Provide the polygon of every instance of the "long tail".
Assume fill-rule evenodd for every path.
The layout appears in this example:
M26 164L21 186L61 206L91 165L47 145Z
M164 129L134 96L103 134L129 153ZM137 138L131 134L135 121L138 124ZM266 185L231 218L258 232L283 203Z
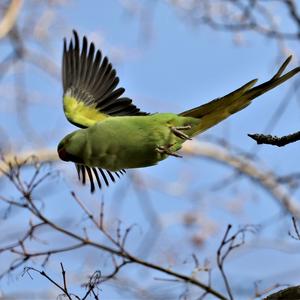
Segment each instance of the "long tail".
M192 117L202 119L198 126L194 127L192 131L188 133L194 136L204 131L217 124L231 115L243 109L249 105L253 99L278 86L292 77L300 71L300 66L283 75L282 74L293 57L289 56L282 65L274 76L270 80L255 87L253 87L257 81L256 79L250 81L238 89L220 98L218 98L198 107L182 112L180 116Z

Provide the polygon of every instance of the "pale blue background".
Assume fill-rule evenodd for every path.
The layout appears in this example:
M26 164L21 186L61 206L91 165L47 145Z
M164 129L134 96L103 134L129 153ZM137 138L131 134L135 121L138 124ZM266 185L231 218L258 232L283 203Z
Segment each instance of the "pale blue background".
M63 36L70 38L73 27L81 35L85 34L91 39L97 35L102 37L102 41L94 41L112 60L128 96L143 110L151 112L163 111L180 112L227 93L254 78L268 80L285 57L280 57L277 42L254 33L244 33L245 44L239 47L235 44L231 33L216 32L207 27L190 25L165 1L144 2L151 16L149 20L150 36L144 36L141 20L126 13L118 1L74 1L60 9L59 13L66 26L60 24L52 27L50 34L53 42L45 52L50 57L60 66ZM299 279L299 244L288 236L290 217L278 218L279 207L268 195L246 179L239 180L219 191L210 191L211 185L231 173L229 169L204 160L186 157L182 160L171 158L154 167L138 171L144 181L155 179L167 184L188 178L187 186L190 190L184 195L174 196L154 190L149 190L149 201L164 223L171 223L153 242L153 255L146 258L159 264L167 251L172 250L178 260L173 269L189 273L192 269L191 253L196 253L202 263L207 256L214 266L215 252L227 224L231 223L236 228L244 224L269 224L255 237L249 238L249 243L230 257L226 265L237 299L248 299L253 293L253 281L262 280L262 287L267 287L275 283L297 283ZM299 142L280 149L268 146L256 147L251 139L247 137L247 133L262 132L290 86L290 82L261 97L251 106L212 129L206 135L224 138L234 145L244 150L259 149L259 156L266 168L270 168L282 175L299 170ZM28 66L30 74L27 78L28 87L34 90L38 98L46 94L46 103L36 104L29 109L30 121L39 133L48 131L49 127L59 129L51 139L42 138L42 146L55 148L59 140L74 128L64 117L61 104L62 87L58 81L50 79L35 68ZM138 223L142 229L133 233L131 249L143 258L147 251L134 239L142 240L152 225L142 212L140 199L130 186L130 174L110 188L96 194L92 199L104 199L111 216L115 213L127 225ZM74 166L60 163L56 165L62 172L59 179L53 179L54 184L40 189L39 194L47 203L49 216L57 220L68 217L71 226L78 226L77 208L69 196L69 189L74 190L90 204L88 187L84 188L76 182ZM200 250L184 241L190 231L177 224L176 216L184 211L197 211L217 223L217 231ZM77 271L79 285L82 270L88 274L93 270L101 269L104 257L99 255L99 265L88 261L94 253L90 248L80 252L75 252L71 255L62 255L50 262L47 269L50 274L56 274L59 280L59 262L63 261L66 269ZM153 277L167 277L155 272L145 275L143 268L133 266L124 269L121 274L126 277L126 273L141 277L142 285L148 287L152 285L154 291L163 295L178 295L184 290L179 283L152 281ZM294 97L273 131L280 136L299 130L299 99ZM46 289L53 286L35 274L33 281L27 276L2 281L0 287L4 292ZM1 112L1 126L10 131L12 142L17 138L24 149L31 149L31 140L23 134L12 108L8 113L5 109ZM101 286L100 299L131 299L130 295L118 293L109 284ZM227 211L226 204L235 198L246 202L240 214ZM4 228L11 228L15 221L26 224L26 216L17 213L12 222L3 224ZM214 287L222 291L224 287L218 276L218 271L213 269ZM0 107L12 106L10 97L3 97L7 102ZM14 194L9 185L4 185L3 190L9 194ZM294 42L289 48L296 52L299 46ZM5 80L8 84L11 80L8 75ZM125 199L119 199L125 190ZM288 30L290 24L283 24ZM56 192L52 195L54 185ZM119 208L122 214L117 214Z

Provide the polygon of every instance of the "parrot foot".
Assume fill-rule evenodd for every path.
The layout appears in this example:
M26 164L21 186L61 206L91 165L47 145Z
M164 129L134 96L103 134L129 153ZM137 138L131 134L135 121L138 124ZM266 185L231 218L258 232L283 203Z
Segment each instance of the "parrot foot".
M160 153L162 154L166 154L172 156L182 158L182 156L178 154L177 153L170 150L170 147L174 145L169 145L167 146L158 146L155 150Z
M182 139L187 140L191 140L191 138L186 134L182 132L182 130L186 130L191 129L191 126L189 125L186 126L172 127L171 126L171 130L173 134Z

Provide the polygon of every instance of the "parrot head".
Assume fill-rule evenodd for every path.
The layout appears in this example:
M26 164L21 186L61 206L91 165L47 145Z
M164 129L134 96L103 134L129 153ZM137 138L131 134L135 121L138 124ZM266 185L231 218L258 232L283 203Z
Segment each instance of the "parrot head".
M81 134L81 130L80 130L70 133L62 139L58 145L57 150L59 158L64 161L71 161L77 163L84 163L83 160L83 149L86 141L85 140L85 135Z

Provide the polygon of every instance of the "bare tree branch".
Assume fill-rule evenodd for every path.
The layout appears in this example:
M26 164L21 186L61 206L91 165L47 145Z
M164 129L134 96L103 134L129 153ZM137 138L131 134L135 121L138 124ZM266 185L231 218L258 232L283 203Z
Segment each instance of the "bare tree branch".
M297 218L300 217L300 207L296 200L292 197L281 183L277 176L269 170L264 170L261 166L257 166L248 158L238 155L230 153L229 151L216 145L211 143L199 142L195 140L184 143L182 150L182 154L205 158L228 166L245 175L259 185L281 204L284 210L288 211ZM31 155L35 154L39 161L58 161L58 156L56 151L43 149L32 152L21 153L16 161L15 154L8 154L4 156L4 163L0 161L0 178L1 176L1 171L6 172L10 167L14 167L15 163L22 162L27 165L32 164L32 161L27 158Z
M22 6L23 1L21 0L12 0L5 14L0 23L0 39L4 38L11 30L15 24L16 22Z
M285 300L289 299L293 300L300 299L300 286L292 286L294 287L289 287L283 290L281 290L278 292L272 294L263 299L264 300Z
M65 251L67 248L59 249L51 249L41 252L33 252L27 249L25 245L28 240L35 234L36 229L42 226L46 226L50 228L55 232L59 233L76 241L76 244L70 247L74 249L84 245L103 251L123 259L121 264L115 264L115 270L112 275L105 277L108 279L115 275L121 268L130 262L131 263L143 266L149 269L155 270L171 276L185 283L193 285L202 289L208 293L213 295L218 299L228 299L210 286L200 281L192 275L186 275L172 270L155 263L149 262L138 257L130 253L125 247L125 242L131 227L127 228L122 236L119 226L118 226L115 237L106 231L105 227L99 227L104 225L104 221L100 219L98 223L92 214L78 198L73 194L74 200L78 203L80 207L89 218L94 225L111 241L113 246L109 246L100 242L96 239L94 240L88 237L87 233L81 234L77 233L76 230L70 230L56 223L47 217L37 205L32 194L33 190L42 182L46 179L46 175L40 174L41 164L37 163L33 165L35 170L29 183L23 181L21 169L26 166L26 161L21 163L14 159L14 167L8 163L9 170L4 173L7 178L16 188L21 194L20 202L17 206L21 206L39 220L39 223L30 226L29 230L25 235L18 243L8 246L0 248L0 253L8 251L12 252L21 256L10 267L4 274L20 267L32 257L44 254L46 260L51 255ZM11 205L15 205L15 200L2 197L0 200ZM51 281L45 272L41 272L42 275L49 279L53 284L57 285L56 282ZM59 288L67 295L67 290L63 287ZM102 218L105 215L102 212Z
M183 147L183 153L186 154L198 157L203 157L229 166L235 169L245 175L259 185L264 189L275 199L282 205L283 209L289 212L298 218L300 217L300 207L298 203L286 190L278 181L276 176L271 171L265 170L257 166L247 158L240 156L231 154L228 150L206 143L202 143L195 140L194 141L186 142Z
M257 143L258 144L265 144L274 145L280 147L284 146L288 144L293 143L300 140L300 131L298 131L298 132L280 137L270 135L258 134L248 134L248 136L255 140Z
M244 244L245 242L245 234L248 232L255 233L257 229L253 226L249 225L241 228L235 233L230 236L229 234L231 229L232 229L232 225L228 225L222 240L219 247L217 251L217 264L220 271L230 300L234 299L231 287L230 286L228 278L225 272L224 267L225 261L232 251L238 248Z

